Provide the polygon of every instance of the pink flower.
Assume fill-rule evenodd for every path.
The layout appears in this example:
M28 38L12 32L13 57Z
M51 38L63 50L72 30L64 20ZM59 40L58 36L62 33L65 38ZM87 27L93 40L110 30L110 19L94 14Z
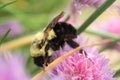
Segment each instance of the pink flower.
M6 60L3 58L4 57L0 55L0 65L1 63L0 68L0 80L30 80L29 76L26 74L25 70L25 66L22 64L24 64L22 60L21 59L23 58L17 55L13 55L13 57L9 58Z
M103 30L104 30L108 32L113 33L117 35L120 35L120 17L112 17L108 19L109 20L104 21L104 23L99 26L103 28Z
M58 80L55 78L59 78L58 77L62 80L115 80L117 79L113 78L114 73L111 71L108 65L109 60L107 59L97 52L95 48L88 48L84 49L87 54L87 58L84 53L83 51L83 54L79 53L80 52L75 52L73 55L64 60L60 63L52 70L49 72L49 76L50 76L52 80ZM52 57L53 60L62 55L66 53L72 49L69 45L66 44L64 48L65 49L59 49L61 50L57 51L56 52ZM75 41L79 43L81 43L81 40L79 36Z
M73 12L75 14L77 12L81 12L81 8L82 9L86 7L93 7L97 8L106 1L104 0L72 0L71 7L72 14Z
M70 13L72 17L74 22L78 23L79 20L76 20L79 18L79 14L83 13L82 12L82 9L86 8L91 7L97 8L107 0L72 0L71 4L70 5Z
M11 29L11 31L8 36L8 38L14 37L20 35L24 32L24 30L22 26L19 22L15 21L10 21L5 23L1 25L0 26L0 37L1 37L9 30L7 29Z
M110 18L106 20L98 26L96 27L99 28L99 30L104 31L115 34L119 36L120 36L120 16L113 16L115 17L110 17ZM119 42L114 46L114 50L115 49L119 51L120 51L120 42ZM110 42L107 46L110 44L111 44Z

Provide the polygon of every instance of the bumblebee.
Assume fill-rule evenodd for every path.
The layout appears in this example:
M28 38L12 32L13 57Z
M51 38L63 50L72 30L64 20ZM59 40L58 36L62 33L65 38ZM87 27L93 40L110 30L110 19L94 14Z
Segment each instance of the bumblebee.
M67 43L70 47L75 48L79 46L79 44L72 40L75 38L77 38L77 32L76 30L72 25L65 22L58 22L58 21L62 16L63 18L64 12L61 12L58 16L54 18L51 22L46 28L43 32L41 32L37 33L32 43L32 45L30 49L31 55L33 58L35 64L40 67L44 67L48 65L49 62L50 64L50 58L52 55L53 53L54 55L54 51L56 51L60 49L60 47L63 48L65 43Z

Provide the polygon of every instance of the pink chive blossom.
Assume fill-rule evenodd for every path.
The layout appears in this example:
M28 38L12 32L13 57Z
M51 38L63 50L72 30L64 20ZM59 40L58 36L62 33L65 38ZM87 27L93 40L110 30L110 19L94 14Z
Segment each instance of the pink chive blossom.
M25 66L22 60L21 59L23 58L17 55L14 55L11 57L7 59L6 59L2 56L0 54L0 80L30 80L30 77L26 74L25 70Z
M74 14L76 14L76 12L81 13L81 10L86 7L93 7L97 8L107 0L72 0L71 7L71 12Z
M0 24L0 37L1 37L9 30L7 29L11 29L11 31L8 36L8 38L14 37L20 35L24 32L23 26L18 22L14 20L13 21L5 22L4 24Z
M82 9L90 7L97 8L107 0L72 0L69 8L70 8L69 11L70 9L70 13L75 23L76 21L77 23L77 19L80 17L78 15L82 13Z
M100 29L98 30L104 31L115 34L119 36L120 36L120 16L113 16L115 17L111 17L103 22L98 26L96 27ZM119 51L120 51L120 42L119 42L114 46L114 50L115 49Z
M87 48L85 49L84 49L87 54L87 58L84 53L83 51L83 54L82 54L78 52L76 52L71 56L64 60L60 63L52 70L47 74L51 77L51 80L118 80L114 78L113 77L114 73L110 70L108 63L110 61L97 52L95 48ZM66 44L64 48L65 49L60 49L60 50L55 52L55 53L52 57L53 60L62 55L66 53L71 50L73 49ZM75 41L79 43L81 43L81 40L79 36Z
M120 16L116 17L118 16L114 17L112 17L105 21L100 25L100 28L104 30L105 31L116 34L116 35L120 35Z
M80 10L85 7L89 7L88 6L97 8L107 0L72 0L72 3L75 8L75 9Z

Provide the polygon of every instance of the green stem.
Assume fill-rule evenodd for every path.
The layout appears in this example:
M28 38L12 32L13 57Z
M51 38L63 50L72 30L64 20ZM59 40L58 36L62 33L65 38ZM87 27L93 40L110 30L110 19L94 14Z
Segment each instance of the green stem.
M102 52L110 48L113 48L117 43L118 42L120 41L120 36L119 36L115 34L103 31L94 30L90 29L85 29L87 30L83 31L89 34L92 34L98 36L100 36L104 38L109 38L114 39L114 42L109 44L108 46L104 46L98 51L101 52Z
M116 0L108 0L102 4L89 18L82 24L78 30L78 34L79 34L85 30L93 21L105 11L109 6L113 4Z
M91 34L99 36L106 38L110 38L116 40L120 40L120 36L116 35L115 34L103 31L101 31L90 29L86 29L85 32Z
M10 33L11 29L9 29L1 39L0 42L0 46L4 40L5 40L9 33Z
M11 4L12 4L18 0L14 0L6 3L4 3L0 5L0 9L1 9Z
M66 22L70 19L70 15L68 15L64 21L65 22Z

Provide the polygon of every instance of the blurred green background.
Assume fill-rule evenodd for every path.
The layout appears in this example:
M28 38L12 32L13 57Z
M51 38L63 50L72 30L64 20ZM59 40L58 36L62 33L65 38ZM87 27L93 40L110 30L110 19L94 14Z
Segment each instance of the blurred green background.
M6 7L1 10L0 11L0 18L1 16L0 21L1 23L8 20L13 19L18 20L23 25L25 29L25 33L33 32L39 29L39 30L48 24L48 23L55 13L57 13L67 8L66 5L69 4L70 1L68 0L50 0L52 1L48 0L16 0L18 1L13 4ZM3 0L3 1L1 0L0 3L5 2L12 1L10 0Z

